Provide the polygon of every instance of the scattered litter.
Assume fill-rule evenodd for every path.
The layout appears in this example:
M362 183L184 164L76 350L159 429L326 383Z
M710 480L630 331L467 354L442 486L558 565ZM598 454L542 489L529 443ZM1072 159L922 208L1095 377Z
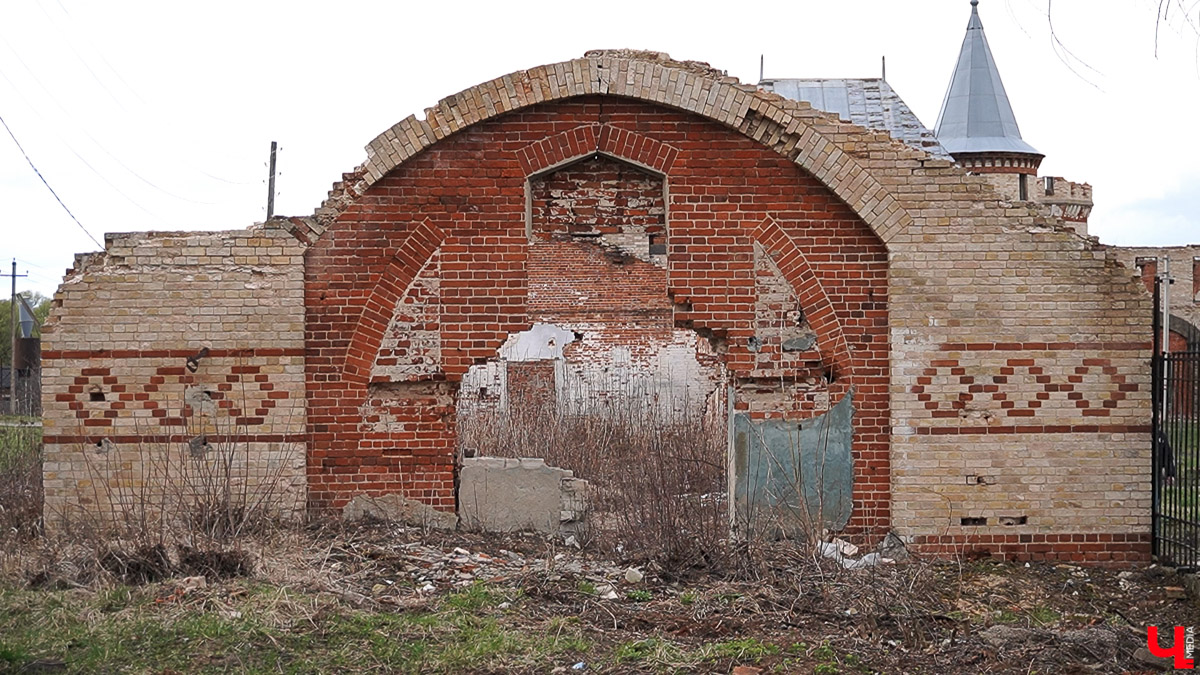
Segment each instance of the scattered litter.
M832 542L842 556L852 557L858 554L859 550L859 547L851 543L839 538L834 538Z
M644 578L644 574L636 568L631 567L626 570L624 575L625 581L631 584L640 583Z
M572 670L581 671L586 669L586 666L584 662L577 662L572 666Z
M852 559L843 554L836 543L828 542L818 542L818 548L823 556L834 560L840 563L845 569L858 569L876 566L882 562L889 563L894 562L890 559L884 558L879 553L870 553L859 559Z
M181 579L181 587L186 591L204 588L207 586L207 581L205 576L194 576Z

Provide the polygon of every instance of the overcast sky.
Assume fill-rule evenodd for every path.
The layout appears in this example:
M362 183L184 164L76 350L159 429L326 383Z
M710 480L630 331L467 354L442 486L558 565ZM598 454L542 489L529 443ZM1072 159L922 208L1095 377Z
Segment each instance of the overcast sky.
M746 82L758 82L760 53L765 57L765 77L876 77L886 54L888 80L927 126L933 127L971 11L967 0L871 0L756 2L403 2L211 1L203 3L59 0L9 0L0 5L0 113L42 174L86 229L99 241L105 232L157 229L226 229L246 227L265 218L267 158L270 141L280 142L277 214L310 215L336 179L365 160L364 145L392 124L460 90L518 69L574 58L593 48L640 48L711 63ZM1040 172L1094 185L1091 231L1106 243L1152 245L1200 243L1200 80L1195 1L1190 19L1176 13L1156 23L1157 0L1054 0L1052 22L1047 19L1048 0L981 0L981 17L1025 140L1046 155ZM0 259L4 273L17 258L20 288L51 294L76 253L98 248L46 190L7 134L0 128Z

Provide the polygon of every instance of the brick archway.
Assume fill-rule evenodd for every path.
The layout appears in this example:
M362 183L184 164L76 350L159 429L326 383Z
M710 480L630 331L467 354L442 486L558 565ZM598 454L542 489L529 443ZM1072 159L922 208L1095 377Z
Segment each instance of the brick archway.
M306 258L309 336L313 356L307 367L311 397L310 505L338 509L352 494L397 492L440 508L452 507L453 463L457 422L453 405L461 381L470 368L494 358L507 337L528 329L540 302L530 301L530 182L567 172L555 180L567 182L595 174L606 159L661 178L657 202L667 219L635 244L614 238L608 246L652 249L665 287L640 311L666 313L666 329L693 330L735 375L739 391L751 392L733 404L756 419L808 420L855 386L861 442L855 441L855 499L864 514L849 523L854 532L871 532L887 523L887 390L877 364L886 363L886 321L873 298L887 298L886 250L878 235L843 200L775 148L707 117L630 97L582 97L554 101L479 123L398 163L387 175L331 198L345 207L313 241ZM620 266L632 278L649 268L606 248L595 261ZM395 332L413 321L423 323L421 338ZM431 283L440 289L426 311L424 290Z
M597 94L635 99L696 114L740 133L792 161L819 180L850 207L885 244L912 224L912 220L891 192L854 158L840 147L837 137L827 135L828 117L810 107L738 82L704 64L680 63L658 53L598 51L576 60L518 71L469 88L426 109L424 120L411 115L376 137L367 147L368 160L336 187L329 199L316 210L315 218L302 229L304 238L319 238L329 224L369 188L400 165L444 139L477 124L538 104ZM584 140L590 132L581 128L562 140Z

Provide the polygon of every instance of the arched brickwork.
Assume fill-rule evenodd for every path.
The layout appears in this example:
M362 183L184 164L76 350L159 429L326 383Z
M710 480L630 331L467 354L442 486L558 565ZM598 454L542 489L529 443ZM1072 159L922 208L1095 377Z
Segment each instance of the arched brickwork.
M357 184L342 189L360 195L395 168L445 138L476 124L537 104L590 95L609 95L645 101L693 113L742 133L788 158L818 179L849 206L885 243L913 222L886 187L812 123L815 118L824 121L824 114L748 85L744 86L702 64L671 62L662 54L597 52L580 59L520 71L486 82L439 101L437 105L426 110L424 120L411 115L375 138L367 147L368 161L348 178ZM316 235L353 200L339 194L316 211L322 224L315 226Z
M515 152L527 177L567 162L595 153L602 153L640 166L663 175L668 174L679 151L670 145L631 130L621 129L608 124L590 124L579 126L530 144Z
M364 384L369 380L372 366L382 338L391 318L394 306L418 272L429 258L445 240L445 233L428 222L423 222L408 235L376 284L362 310L349 347L346 352L344 373L347 381Z
M853 362L833 306L813 271L802 251L774 219L768 218L761 223L754 233L756 240L770 252L778 256L775 262L794 290L802 306L806 308L806 318L817 332L817 342L823 353L829 355L830 365L848 375L853 367Z
M886 250L877 235L836 195L789 159L740 132L688 112L628 98L587 96L543 103L485 120L414 155L362 190L314 242L306 258L309 334L310 505L338 508L351 494L398 491L444 509L452 507L454 424L452 403L459 381L471 366L495 357L506 337L530 327L526 296L528 283L527 186L529 178L591 155L607 156L662 175L667 187L666 304L677 328L692 328L720 343L728 368L749 387L776 387L776 370L763 370L763 353L755 349L756 244L773 253L818 339L812 351L794 352L795 363L822 364L802 375L835 399L854 385L863 395L861 444L854 446L862 468L856 492L862 503L851 529L875 531L886 526L886 379L856 365L859 352L886 363L886 313L874 315L866 304L869 296L887 297ZM434 250L438 252L438 370L418 378L370 377L370 368L398 301ZM780 414L803 420L821 411L814 393L787 393ZM839 321L861 322L869 314L871 325L851 339ZM745 409L751 415L772 414L762 405ZM839 378L825 390L822 377Z

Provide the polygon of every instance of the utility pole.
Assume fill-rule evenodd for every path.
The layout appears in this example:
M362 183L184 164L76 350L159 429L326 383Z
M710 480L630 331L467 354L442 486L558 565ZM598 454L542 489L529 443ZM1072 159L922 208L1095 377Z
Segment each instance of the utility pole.
M27 274L17 275L17 265L15 257L12 262L12 272L8 275L11 279L10 316L10 342L11 346L9 370L10 374L9 401L9 414L16 414L16 386L17 374L16 370L17 334L16 281L17 277L27 277Z
M269 221L274 215L275 186L276 170L277 143L272 141L270 148L269 171L269 184L266 219Z

